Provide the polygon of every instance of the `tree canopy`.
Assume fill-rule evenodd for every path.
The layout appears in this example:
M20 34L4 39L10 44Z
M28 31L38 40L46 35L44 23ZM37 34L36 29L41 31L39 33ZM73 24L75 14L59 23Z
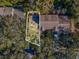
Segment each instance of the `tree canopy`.
M60 14L65 15L69 17L76 17L77 15L75 14L77 14L76 10L77 8L75 2L77 1L71 0L54 0L54 8L57 14Z
M41 14L51 14L49 13L53 14L54 13L66 15L69 17L76 17L77 16L79 11L77 10L79 10L78 5L77 1L78 2L77 0L1 0L0 5L1 6L18 6L23 7L23 8L26 12L31 10L35 10L40 11Z

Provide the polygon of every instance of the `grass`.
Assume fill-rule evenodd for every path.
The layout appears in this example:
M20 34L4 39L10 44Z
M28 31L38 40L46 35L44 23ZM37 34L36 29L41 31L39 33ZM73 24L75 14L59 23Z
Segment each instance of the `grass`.
M13 5L9 2L5 1L4 2L0 2L0 6L11 6Z

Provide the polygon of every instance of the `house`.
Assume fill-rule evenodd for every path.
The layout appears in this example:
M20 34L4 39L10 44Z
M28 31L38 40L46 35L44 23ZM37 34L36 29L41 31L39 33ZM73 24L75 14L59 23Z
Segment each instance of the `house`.
M70 22L67 16L61 15L41 15L40 18L41 16L40 20L41 18L41 30L43 31L51 29L54 29L54 27L56 31L59 30L60 27L66 29L70 30Z
M12 7L0 7L0 15L3 16L8 16L6 15L10 16L17 15L19 18L24 19L25 19L25 13L19 10Z

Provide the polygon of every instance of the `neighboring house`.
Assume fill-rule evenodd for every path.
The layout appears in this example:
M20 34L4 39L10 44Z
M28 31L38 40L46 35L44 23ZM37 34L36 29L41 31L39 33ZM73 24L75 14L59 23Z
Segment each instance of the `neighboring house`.
M8 15L11 15L12 13L12 8L0 7L0 15L4 16Z
M21 11L17 9L15 9L12 7L0 7L0 14L1 16L5 16L10 15L8 16L12 15L10 16L16 15L20 18L24 19L25 17L24 12Z
M57 15L41 15L41 23L42 31L43 31L55 28L55 30L59 30L60 26L61 27L65 29L69 29L70 31L70 22L67 16L65 16L59 15L61 16Z

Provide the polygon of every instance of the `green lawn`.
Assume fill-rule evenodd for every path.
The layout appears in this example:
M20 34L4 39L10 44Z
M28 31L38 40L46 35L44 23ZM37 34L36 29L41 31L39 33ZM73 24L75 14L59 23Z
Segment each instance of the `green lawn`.
M0 2L0 6L11 6L13 5L9 2L5 1L4 2Z

